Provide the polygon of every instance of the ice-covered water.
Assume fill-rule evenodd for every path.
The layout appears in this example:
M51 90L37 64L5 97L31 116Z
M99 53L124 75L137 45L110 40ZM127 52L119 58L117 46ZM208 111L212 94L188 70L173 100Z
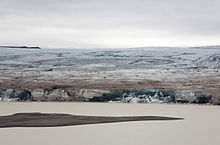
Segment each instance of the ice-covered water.
M6 145L40 145L38 144L47 145L58 145L62 144L67 145L77 144L82 145L144 145L190 145L219 145L219 132L220 128L219 124L220 120L220 108L217 106L186 105L144 104L127 104L105 103L0 103L0 115L6 115L21 112L51 112L66 113L82 115L117 116L150 115L156 115L176 117L183 117L185 120L173 121L143 121L137 122L115 123L94 125L90 125L67 127L37 128L8 128L0 129L0 143Z

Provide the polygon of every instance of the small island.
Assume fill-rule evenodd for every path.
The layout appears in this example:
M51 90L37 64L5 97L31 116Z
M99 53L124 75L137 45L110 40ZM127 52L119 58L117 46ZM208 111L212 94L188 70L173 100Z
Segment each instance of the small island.
M49 114L45 113L34 112L32 113L18 113L6 116L0 116L0 128L13 127L54 127L65 126L86 125L92 124L109 123L127 122L134 121L159 121L178 120L183 120L183 118L166 117L158 116L125 116L121 117L101 116L83 116L79 115L63 114L53 113Z
M27 49L42 49L40 47L36 46L31 47L27 46L0 46L0 48L14 48Z

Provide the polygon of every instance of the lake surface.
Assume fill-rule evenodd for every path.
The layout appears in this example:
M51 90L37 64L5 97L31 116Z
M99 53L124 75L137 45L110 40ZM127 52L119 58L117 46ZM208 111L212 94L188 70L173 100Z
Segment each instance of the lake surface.
M220 106L186 105L148 104L132 104L110 103L21 103L17 102L15 103L0 103L0 115L9 115L14 113L25 112L61 113L66 113L80 115L118 116L151 116L149 115L156 116L182 117L185 119L184 120L172 121L144 121L132 122L114 123L90 125L46 128L6 128L0 129L0 144L5 145L71 145L75 144L76 145L219 145L220 143L219 137L220 131Z

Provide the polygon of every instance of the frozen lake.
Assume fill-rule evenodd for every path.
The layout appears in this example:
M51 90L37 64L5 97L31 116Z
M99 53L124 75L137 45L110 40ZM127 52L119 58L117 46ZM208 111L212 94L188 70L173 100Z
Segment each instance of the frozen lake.
M184 120L174 121L142 121L136 122L114 123L107 124L89 125L66 127L38 128L8 128L0 129L0 138L1 144L8 145L40 145L38 144L47 145L70 145L74 144L83 145L144 145L178 145L219 145L219 132L220 128L219 124L220 120L220 110L219 106L186 105L147 104L138 104L104 103L0 103L0 115L7 115L20 112L32 112L55 113L65 113L81 115L117 116L136 116L134 115L157 116L184 117Z

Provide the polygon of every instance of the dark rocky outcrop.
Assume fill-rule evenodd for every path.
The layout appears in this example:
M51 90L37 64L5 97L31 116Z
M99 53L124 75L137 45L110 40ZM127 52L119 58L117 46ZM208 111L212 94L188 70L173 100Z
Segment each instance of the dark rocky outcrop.
M14 96L17 97L19 101L33 101L34 97L32 95L31 91L26 89L24 90L19 93L17 93L17 95Z
M195 96L197 100L196 103L203 104L207 103L211 103L212 99L212 96L210 94L200 93L202 92L197 92L196 91Z

